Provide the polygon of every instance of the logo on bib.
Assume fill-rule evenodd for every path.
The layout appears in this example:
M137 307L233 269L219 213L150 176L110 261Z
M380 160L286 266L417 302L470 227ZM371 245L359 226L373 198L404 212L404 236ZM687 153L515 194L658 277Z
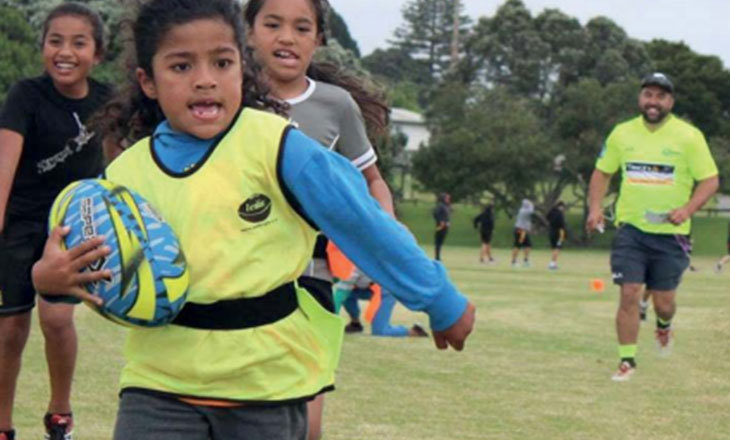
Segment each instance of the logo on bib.
M272 202L268 197L262 194L254 194L240 205L238 209L238 214L243 220L254 223L262 222L270 215Z

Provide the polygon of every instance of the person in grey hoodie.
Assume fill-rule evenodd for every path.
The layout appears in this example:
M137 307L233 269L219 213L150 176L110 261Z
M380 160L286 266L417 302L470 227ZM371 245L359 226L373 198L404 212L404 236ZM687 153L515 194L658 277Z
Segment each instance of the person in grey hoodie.
M524 267L529 267L529 253L532 245L531 244L530 235L532 224L531 217L534 212L534 205L529 199L525 198L522 203L517 215L514 230L514 241L511 261L513 267L517 267L517 259L520 248L521 250L522 248L524 257L523 264Z

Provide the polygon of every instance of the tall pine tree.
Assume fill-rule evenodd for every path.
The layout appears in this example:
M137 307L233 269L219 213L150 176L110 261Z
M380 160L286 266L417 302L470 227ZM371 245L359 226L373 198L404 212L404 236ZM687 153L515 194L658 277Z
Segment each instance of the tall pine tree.
M404 22L395 32L391 44L408 53L412 58L425 60L432 77L436 79L448 68L452 54L452 45L454 30L455 16L459 16L458 33L464 36L468 31L471 21L469 17L462 14L464 4L451 0L411 0L403 7L402 12Z

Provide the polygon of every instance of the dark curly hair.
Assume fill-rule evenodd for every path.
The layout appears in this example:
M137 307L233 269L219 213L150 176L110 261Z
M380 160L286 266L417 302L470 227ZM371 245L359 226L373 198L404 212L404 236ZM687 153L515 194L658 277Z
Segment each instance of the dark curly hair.
M125 142L132 142L152 134L158 124L164 120L164 116L156 100L148 98L142 91L135 74L137 67L142 69L152 77L152 60L163 38L173 27L201 19L219 19L233 29L237 45L243 61L242 106L263 109L273 109L276 113L285 114L286 106L279 101L269 97L269 91L258 79L255 63L249 60L243 45L244 31L241 7L236 0L153 0L142 3L134 20L125 20L122 27L128 31L131 27L132 35L128 42L126 70L128 74L127 83L119 94L114 98L94 117L92 124L100 128L104 136L120 145Z

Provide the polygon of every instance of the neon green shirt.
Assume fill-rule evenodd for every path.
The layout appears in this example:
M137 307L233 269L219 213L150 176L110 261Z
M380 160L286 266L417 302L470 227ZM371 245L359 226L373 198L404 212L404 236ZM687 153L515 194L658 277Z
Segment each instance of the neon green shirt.
M622 169L622 181L616 211L616 223L629 223L645 232L667 234L689 234L691 225L689 220L681 225L675 226L666 220L667 213L686 204L690 199L695 181L700 181L717 175L718 171L702 133L692 125L670 114L662 125L653 131L649 130L640 116L617 125L607 139L596 165L597 169L608 174L613 174Z

